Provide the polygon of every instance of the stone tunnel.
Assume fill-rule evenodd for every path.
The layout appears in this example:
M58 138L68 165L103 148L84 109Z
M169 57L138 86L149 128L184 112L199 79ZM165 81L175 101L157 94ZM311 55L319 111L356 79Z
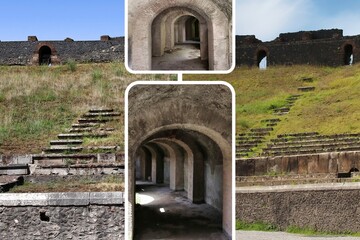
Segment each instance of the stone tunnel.
M128 202L129 236L131 236L134 225L135 188L137 180L148 181L155 184L159 183L167 184L171 191L183 191L187 199L193 203L205 203L211 206L222 214L222 229L230 237L232 232L232 117L232 90L226 85L217 84L205 85L183 84L174 84L160 85L147 83L132 86L128 91L128 166L127 182L128 194Z
M161 1L135 0L129 1L128 36L128 44L129 48L128 63L129 67L133 70L152 70L153 56L162 56L165 51L174 49L176 43L180 44L190 40L200 42L200 56L201 60L208 60L208 70L229 70L231 65L231 53L232 29L231 25L232 15L232 8L231 1L204 0L200 1L185 0L181 1Z

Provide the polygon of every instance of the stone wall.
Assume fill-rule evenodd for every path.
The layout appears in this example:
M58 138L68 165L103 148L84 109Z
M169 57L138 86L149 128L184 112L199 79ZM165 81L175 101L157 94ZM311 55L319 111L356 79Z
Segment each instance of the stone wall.
M24 41L0 42L0 65L34 65L38 64L38 51L41 46L48 46L51 48L56 60L55 63L63 63L70 59L83 63L92 62L97 62L124 61L124 38L120 38L111 38L108 40L104 41Z
M342 184L320 185L284 186L274 187L263 187L251 190L250 188L238 188L236 192L236 218L249 223L260 222L270 223L284 230L289 226L295 226L303 228L312 228L319 231L346 232L346 231L355 232L360 232L360 203L358 200L360 196L360 183L347 183L346 185Z
M350 45L353 47L354 63L360 58L360 36L342 37L342 30L334 29L332 30L326 30L303 32L280 34L278 38L273 41L263 42L255 38L255 36L237 36L236 41L236 64L238 65L257 66L259 60L257 54L261 51L265 52L267 56L267 66L280 65L288 65L301 64L335 66L345 65L345 46Z
M115 239L124 239L124 215L123 196L121 192L114 192L112 193L60 193L9 194L5 193L0 195L0 239Z
M247 176L262 175L272 173L276 173L280 174L284 173L295 174L329 173L349 173L351 169L356 169L360 170L360 152L356 151L349 152L338 152L315 154L286 156L266 157L246 159L236 160L236 176Z

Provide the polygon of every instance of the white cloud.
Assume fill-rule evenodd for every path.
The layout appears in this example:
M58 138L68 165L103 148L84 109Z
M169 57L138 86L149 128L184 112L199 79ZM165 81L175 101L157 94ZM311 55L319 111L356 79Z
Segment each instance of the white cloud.
M306 25L310 18L308 10L311 8L311 1L307 0L236 0L236 35L256 35L256 37L264 41L274 40L278 35L280 33L292 31L299 31Z

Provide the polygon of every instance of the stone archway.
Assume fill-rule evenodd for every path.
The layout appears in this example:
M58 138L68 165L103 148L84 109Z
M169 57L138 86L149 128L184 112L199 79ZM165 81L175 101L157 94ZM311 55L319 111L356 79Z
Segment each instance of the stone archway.
M354 48L352 44L345 44L343 48L344 61L344 65L352 65L354 62L354 53L353 55Z
M57 52L55 48L51 43L47 42L42 42L38 44L34 52L32 59L32 65L44 65L55 64L59 64L60 62L58 58Z
M160 4L156 1L135 0L129 2L128 33L128 65L133 70L150 70L153 68L152 61L152 56L162 56L165 50L171 50L176 42L186 40L186 21L190 18L195 18L198 22L201 53L201 60L208 60L208 70L229 70L231 66L231 28L232 8L231 1L225 1L221 2L212 0L204 1L193 1L189 0L179 1L165 1ZM187 16L186 19L181 17Z
M256 51L255 62L256 60L256 66L257 66L262 69L266 69L268 65L268 50L265 48L261 48Z
M146 163L140 159L151 159L151 181L157 180L158 182L167 184L172 191L183 191L190 202L197 203L205 203L220 212L222 216L220 224L227 235L232 236L232 158L231 149L232 133L232 93L228 87L220 85L136 85L128 92L129 106L128 132L129 136L128 155L127 203L128 219L128 237L133 238L133 228L137 225L134 221L135 205L135 178L138 170L149 168L149 166L142 166L136 165L136 161ZM218 96L216 100L212 99L213 94Z

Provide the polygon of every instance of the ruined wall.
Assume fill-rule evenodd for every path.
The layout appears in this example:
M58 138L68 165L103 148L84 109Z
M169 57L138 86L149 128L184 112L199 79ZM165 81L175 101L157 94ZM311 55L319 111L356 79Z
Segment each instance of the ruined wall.
M43 194L1 194L0 203L0 239L112 239L124 239L124 207L122 203L122 193L91 193L76 193L52 193Z
M0 42L0 65L28 65L37 64L37 62L34 58L38 52L39 46L45 45L56 50L56 56L60 63L63 63L70 59L72 59L78 62L100 62L123 61L124 57L124 38L115 38L105 41L24 41L4 42Z
M286 156L266 157L238 160L236 162L236 176L247 176L262 175L270 173L280 173L301 174L324 173L349 173L352 168L360 169L360 152L355 151L351 152L338 152L315 154Z
M345 186L341 184L329 186L330 185L316 186L283 186L276 189L267 187L256 190L252 190L246 189L242 190L238 189L236 193L236 218L243 221L252 223L261 221L279 227L283 230L290 226L295 226L303 228L311 228L321 231L343 232L347 231L356 232L360 232L360 203L358 200L360 196L360 189L358 183L349 183Z
M237 36L236 41L236 65L258 66L258 55L259 51L265 51L267 55L267 66L280 65L307 64L314 65L338 66L346 65L344 61L345 53L345 46L348 44L353 47L354 62L355 64L360 57L360 36L346 37L342 37L342 30L335 29L331 30L326 30L280 34L278 38L273 41L267 42L263 42L255 38L255 36Z

